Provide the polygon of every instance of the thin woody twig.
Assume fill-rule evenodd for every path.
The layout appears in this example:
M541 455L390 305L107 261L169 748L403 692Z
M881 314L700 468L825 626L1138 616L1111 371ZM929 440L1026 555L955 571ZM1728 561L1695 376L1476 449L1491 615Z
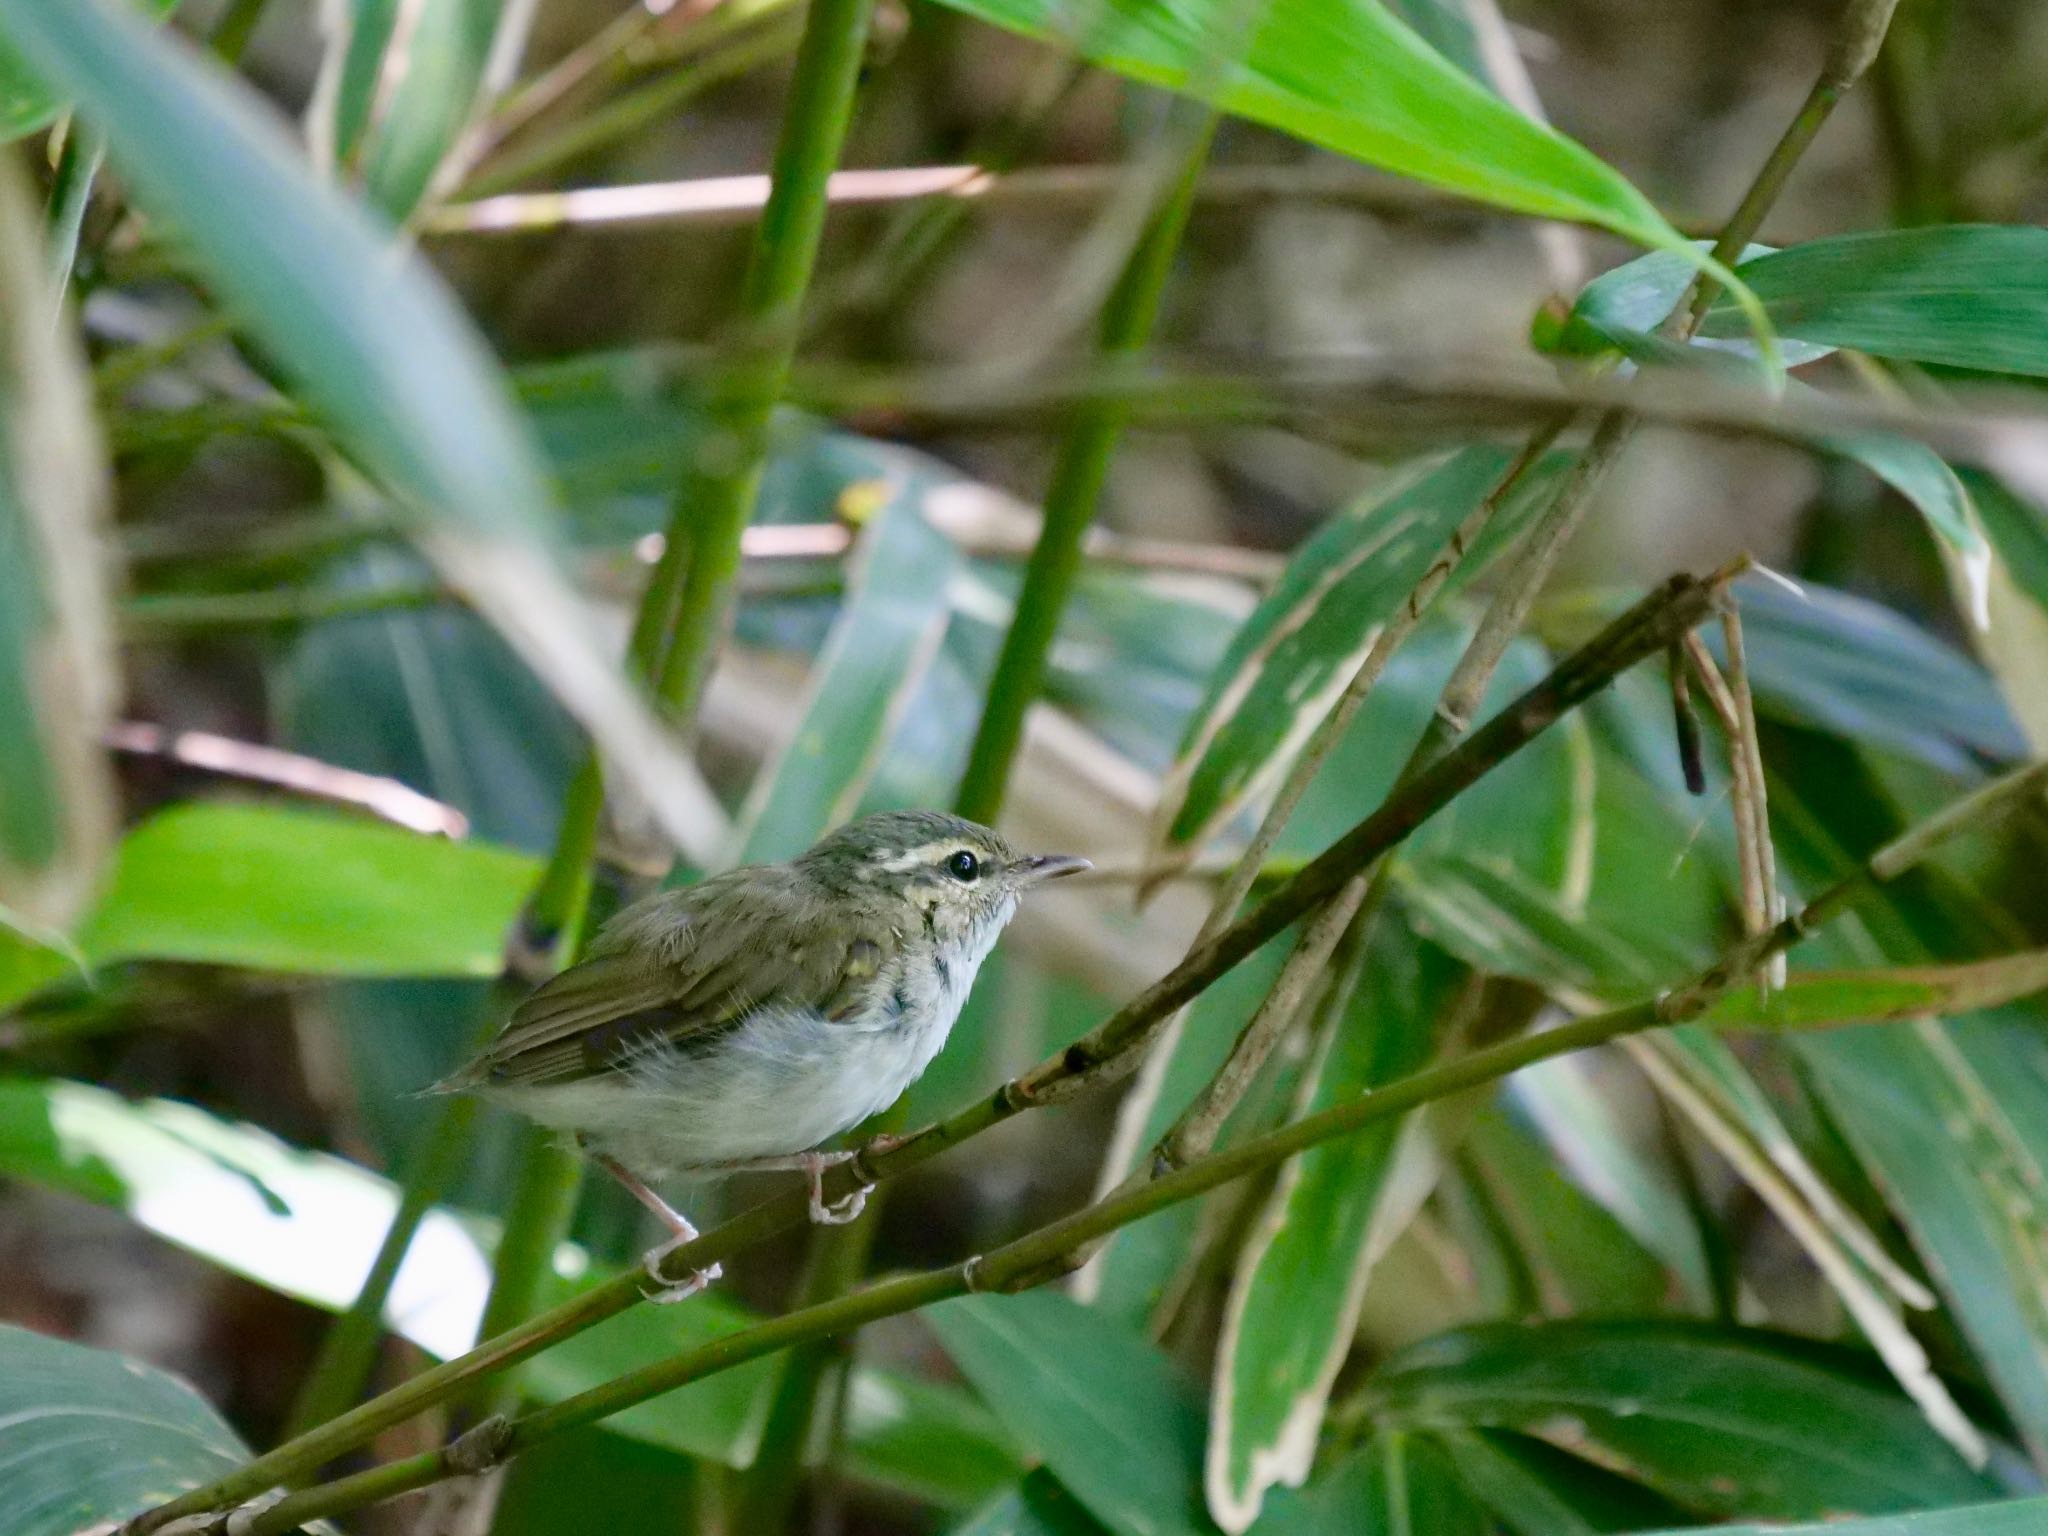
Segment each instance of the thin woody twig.
M109 749L132 756L160 758L200 770L250 782L264 784L366 810L380 818L418 833L458 838L466 836L470 825L461 811L430 798L393 779L363 773L269 746L195 730L175 730L142 721L121 721L109 726L104 737Z
M691 1382L808 1340L830 1336L969 1292L1026 1289L1054 1271L1059 1257L1158 1210L1274 1166L1315 1146L1484 1086L1540 1061L1696 1019L1733 987L1953 835L2042 787L2048 764L2035 764L2000 781L1993 794L1971 796L1966 815L1950 814L1899 839L1769 931L1743 939L1710 968L1659 997L1483 1047L1197 1161L1161 1178L1126 1188L982 1255L945 1268L885 1283L799 1311L662 1360L440 1449L286 1497L242 1521L237 1536L283 1536L306 1521L339 1515L452 1476L472 1474L566 1431L579 1428Z

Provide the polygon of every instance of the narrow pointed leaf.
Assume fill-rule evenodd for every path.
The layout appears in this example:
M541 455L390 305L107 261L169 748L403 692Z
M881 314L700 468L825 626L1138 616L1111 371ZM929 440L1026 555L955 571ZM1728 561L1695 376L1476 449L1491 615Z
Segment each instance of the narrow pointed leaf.
M1282 0L1248 13L1225 0L1118 0L1088 12L1072 13L1050 0L948 0L956 8L1008 30L1073 48L1091 62L1138 80L1211 98L1224 110L1386 169L1516 211L1600 225L1647 246L1676 246L1682 241L1649 202L1620 176L1577 144L1525 116L1442 58L1376 0Z
M1959 225L1868 232L1812 241L1743 262L1736 270L1762 303L1774 330L1792 338L1919 362L2034 376L2048 376L2048 231L2029 226ZM1723 301L1710 310L1702 331L1724 337L1746 333L1747 321L1736 305Z
M1309 1473L1330 1391L1352 1342L1373 1264L1418 1204L1433 1157L1421 1124L1412 1119L1376 1127L1310 1152L1285 1167L1240 1254L1218 1351L1205 1479L1210 1509L1226 1531L1245 1531L1257 1517L1268 1489L1278 1483L1298 1486ZM1332 1033L1326 1059L1311 1066L1296 1111L1306 1114L1353 1098L1423 1065L1434 1051L1464 972L1384 913L1351 1006Z

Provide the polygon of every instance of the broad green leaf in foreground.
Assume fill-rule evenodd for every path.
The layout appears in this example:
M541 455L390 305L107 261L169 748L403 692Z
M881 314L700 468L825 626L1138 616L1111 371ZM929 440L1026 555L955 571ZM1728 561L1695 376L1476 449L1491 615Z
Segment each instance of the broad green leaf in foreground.
M5 1508L7 1536L74 1536L90 1530L108 1530L134 1514L212 1480L246 1461L250 1453L212 1407L184 1382L136 1361L10 1326L0 1326L0 1508Z
M1042 1292L967 1297L943 1303L925 1314L946 1350L985 1401L1024 1446L1037 1455L1094 1516L1122 1536L1197 1536L1214 1531L1199 1507L1201 1418L1191 1391L1164 1356L1142 1336L1060 1294Z
M948 0L949 4L996 26L1074 48L1090 62L1142 81L1213 99L1224 110L1389 170L1516 211L1595 224L1651 247L1677 246L1683 241L1642 194L1581 146L1523 115L1447 62L1376 0L1282 0L1253 10L1226 0L1115 0L1076 12L1051 0Z
M1371 1421L1384 1427L1503 1428L1535 1435L1632 1477L1704 1515L1812 1518L1849 1511L1882 1512L1981 1498L1994 1490L1929 1428L1914 1405L1852 1355L1774 1335L1683 1322L1572 1322L1474 1327L1428 1340L1391 1361L1370 1381L1358 1406Z
M556 693L646 796L668 833L694 858L707 858L721 815L706 788L609 657L594 624L552 559L558 513L537 449L481 339L423 263L311 173L281 125L248 87L105 0L0 0L0 34L47 84L74 92L140 204L172 225L210 286L412 518L423 549Z

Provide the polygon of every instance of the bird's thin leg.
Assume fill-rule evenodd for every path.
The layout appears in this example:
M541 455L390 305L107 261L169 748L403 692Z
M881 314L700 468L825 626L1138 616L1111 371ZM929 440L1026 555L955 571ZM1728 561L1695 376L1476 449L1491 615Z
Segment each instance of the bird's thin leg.
M823 1200L822 1177L825 1170L849 1161L858 1155L852 1151L814 1152L749 1159L716 1165L720 1170L733 1172L798 1171L805 1173L809 1183L809 1217L814 1224L839 1225L850 1223L862 1214L872 1183L864 1181L841 1200L829 1206Z
M722 1266L715 1264L696 1272L679 1284L670 1284L663 1275L661 1265L669 1254L696 1239L700 1234L688 1219L615 1159L598 1153L592 1160L616 1180L672 1233L671 1239L649 1250L643 1258L644 1267L660 1289L648 1294L648 1299L658 1304L670 1304L688 1299L722 1276Z

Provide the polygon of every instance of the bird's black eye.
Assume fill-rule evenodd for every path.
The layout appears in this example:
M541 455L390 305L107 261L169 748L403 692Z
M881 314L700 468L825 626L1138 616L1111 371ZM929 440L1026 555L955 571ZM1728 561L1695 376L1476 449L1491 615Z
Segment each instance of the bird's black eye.
M951 854L946 861L945 868L956 879L962 882L971 882L977 879L980 872L980 865L974 853L964 848Z

